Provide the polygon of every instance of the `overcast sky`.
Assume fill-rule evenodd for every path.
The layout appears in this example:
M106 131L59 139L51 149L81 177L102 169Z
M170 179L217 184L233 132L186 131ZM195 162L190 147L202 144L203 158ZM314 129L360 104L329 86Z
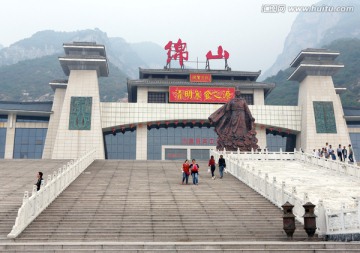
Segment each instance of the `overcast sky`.
M187 43L190 60L204 61L206 53L210 50L215 53L219 44L230 53L229 66L234 70L255 71L260 70L264 71L272 65L278 55L282 50L285 39L295 18L298 13L262 13L262 5L267 4L312 5L318 0L176 0L60 0L5 0L0 2L0 21L1 27L0 44L6 47L21 39L29 37L38 31L47 30L64 31L68 32L77 30L98 28L106 33L111 37L121 37L130 42L152 41L163 47L169 40L176 41L180 38Z

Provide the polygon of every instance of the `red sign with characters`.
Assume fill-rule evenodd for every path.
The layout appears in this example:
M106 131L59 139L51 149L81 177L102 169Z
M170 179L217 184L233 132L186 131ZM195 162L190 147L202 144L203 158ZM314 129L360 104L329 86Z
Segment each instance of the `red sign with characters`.
M224 51L221 45L218 48L217 55L213 55L211 51L210 51L206 54L206 58L209 60L210 59L227 59L225 60L229 59L230 54L225 50Z
M164 49L168 51L167 54L168 58L167 59L167 67L170 67L170 63L172 59L177 60L179 60L179 65L180 63L181 68L184 68L184 64L183 61L186 60L187 62L188 58L187 44L182 42L183 41L179 38L177 42L175 43L174 43L171 41L170 41L165 45Z
M195 145L196 142L196 145L215 145L217 141L217 139L211 138L193 138L182 138L182 145Z
M205 103L226 103L234 97L235 89L234 87L208 87L186 86L170 86L169 89L169 102Z
M211 74L197 73L191 73L190 76L190 82L195 82L199 83L206 82L210 82L212 81L212 77Z

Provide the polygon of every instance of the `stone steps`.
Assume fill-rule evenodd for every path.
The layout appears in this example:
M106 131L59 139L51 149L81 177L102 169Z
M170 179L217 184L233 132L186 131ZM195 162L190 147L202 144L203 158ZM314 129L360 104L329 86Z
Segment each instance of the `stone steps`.
M210 175L206 173L201 173L199 185L181 185L180 161L108 161L100 160L95 162L76 180L16 239L17 243L27 242L94 241L120 242L137 241L151 242L182 241L204 241L208 242L219 241L282 241L287 239L282 227L282 211L248 187L230 175L225 175L224 179L212 180ZM299 222L293 239L304 240L307 236ZM200 168L207 168L206 164L200 164Z
M78 243L74 242L69 242L65 243L16 243L0 244L0 248L1 252L88 252L173 252L253 252L269 252L273 253L278 252L317 253L342 252L359 252L359 244L353 243L346 244L326 242L209 242L205 243L187 242L146 243L141 242L125 243L111 243L101 242L97 243L91 242L82 242Z
M22 203L22 199L26 190L31 193L33 185L36 181L36 176L38 171L42 171L45 179L47 176L60 168L70 160L13 160L1 159L0 166L0 238L6 238L6 236L10 231L15 221L18 210Z
M359 252L360 244L325 242L319 241L309 242L302 225L297 222L293 241L288 241L282 226L282 211L248 187L230 175L225 175L224 179L212 180L209 174L201 172L199 185L181 185L180 161L126 161L100 160L95 162L77 179L15 240L10 240L5 237L15 221L10 216L18 211L14 206L16 201L9 198L3 210L0 202L0 217L7 217L0 220L0 231L7 231L0 235L0 252L150 252L307 252ZM207 168L206 164L202 163L199 168ZM21 205L22 193L17 198Z

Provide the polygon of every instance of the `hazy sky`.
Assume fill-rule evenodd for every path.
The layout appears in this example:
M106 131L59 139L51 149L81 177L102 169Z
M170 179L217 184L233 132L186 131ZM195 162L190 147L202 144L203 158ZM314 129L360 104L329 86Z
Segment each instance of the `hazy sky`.
M315 0L177 0L82 0L7 0L0 2L0 21L1 27L0 44L6 47L21 39L26 38L41 30L70 31L99 28L111 37L121 37L130 42L152 41L163 47L169 40L176 41L180 38L187 43L190 60L204 61L206 53L211 49L215 54L219 44L230 53L229 66L234 70L255 71L260 70L264 71L269 68L283 48L283 44L297 13L262 13L263 4L311 5L319 1ZM222 66L224 62L217 62Z

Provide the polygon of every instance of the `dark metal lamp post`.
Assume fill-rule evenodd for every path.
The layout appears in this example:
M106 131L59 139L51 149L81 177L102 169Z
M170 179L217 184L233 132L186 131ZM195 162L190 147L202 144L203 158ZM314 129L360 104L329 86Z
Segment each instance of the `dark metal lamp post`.
M294 206L288 202L286 202L283 206L282 204L283 212L283 228L286 233L289 240L292 240L293 235L296 228L295 225L295 215L294 215L292 210Z
M315 205L314 205L310 202L305 203L303 206L305 210L304 219L304 228L308 236L308 239L310 239L314 236L316 229L316 217L317 217L314 213L314 211Z

